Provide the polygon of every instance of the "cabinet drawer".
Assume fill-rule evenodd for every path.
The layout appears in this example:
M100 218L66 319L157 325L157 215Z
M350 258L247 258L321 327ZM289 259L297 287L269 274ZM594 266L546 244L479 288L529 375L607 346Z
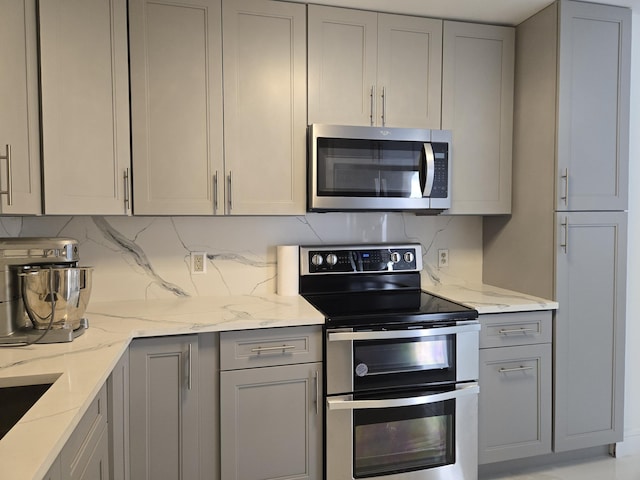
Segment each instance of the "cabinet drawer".
M322 342L321 327L313 326L277 328L258 330L224 332L220 333L220 360L221 370L227 370L315 362L322 361Z
M80 421L78 425L65 445L60 456L62 472L80 472L84 470L85 464L99 442L107 424L107 390L105 384Z
M552 338L552 310L494 314L480 315L479 319L482 326L480 336L480 348L524 345L544 343L550 343Z

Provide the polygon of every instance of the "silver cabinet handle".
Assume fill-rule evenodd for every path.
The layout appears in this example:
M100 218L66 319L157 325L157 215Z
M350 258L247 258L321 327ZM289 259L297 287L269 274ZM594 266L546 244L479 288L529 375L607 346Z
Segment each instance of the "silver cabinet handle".
M435 175L435 158L433 150L431 143L425 143L423 147L424 148L426 167L426 174L425 172L426 179L423 194L424 197L429 197L432 191Z
M372 85L370 89L370 125L373 126L374 124L375 117L374 113L375 109L375 85Z
M458 387L453 391L415 397L393 399L375 400L352 400L352 395L342 396L327 399L327 405L329 410L377 409L385 408L402 407L430 404L458 398L479 393L479 387L477 383L472 383L462 387Z
M567 254L568 250L568 231L569 227L568 218L564 216L564 219L561 225L564 229L564 239L563 243L560 244L560 247L564 249L564 253Z
M381 340L425 337L474 332L480 331L480 323L473 323L473 324L450 327L424 329L389 331L373 331L351 332L352 331L328 333L328 341L347 341L370 340Z
M129 168L126 168L124 172L123 178L124 182L124 199L125 213L129 212L130 208L130 203L129 180Z
M188 359L187 357L188 365L188 384L187 386L188 390L192 390L192 343L189 343L188 350Z
M218 171L216 170L213 177L213 202L214 214L216 214L218 209Z
M314 374L315 387L316 391L315 402L315 412L317 416L319 413L320 397L319 376L319 372L316 370Z
M231 213L232 205L232 173L230 170L227 178L228 182L228 213Z
M537 332L537 330L530 328L519 328L515 329L500 329L498 333L501 335L520 334L525 335L532 332Z
M0 190L0 195L7 195L7 205L10 206L12 205L12 164L11 145L6 143L5 148L5 155L0 155L0 160L6 160L7 190Z
M535 368L532 366L518 366L520 367L505 368L501 368L499 369L499 373L508 373L512 372L525 371L532 370Z
M560 199L564 201L564 205L567 206L568 204L569 183L569 175L568 168L565 168L564 171L560 178L565 180L565 184L564 195L560 197L562 198Z
M386 114L386 87L383 87L381 96L382 102L382 107L381 122L383 127L385 126L386 120L385 118Z
M285 354L287 350L297 349L295 345L283 345L279 346L261 347L256 347L251 349L251 352L256 353L259 355L264 352L267 352L280 351Z

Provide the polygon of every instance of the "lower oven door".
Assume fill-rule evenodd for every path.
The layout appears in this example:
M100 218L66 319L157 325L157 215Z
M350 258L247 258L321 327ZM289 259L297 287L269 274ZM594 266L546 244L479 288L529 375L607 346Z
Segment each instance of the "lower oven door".
M380 477L389 480L477 480L477 401L479 389L477 382L454 385L449 390L423 391L401 396L388 394L374 395L341 395L326 398L326 479L336 480Z

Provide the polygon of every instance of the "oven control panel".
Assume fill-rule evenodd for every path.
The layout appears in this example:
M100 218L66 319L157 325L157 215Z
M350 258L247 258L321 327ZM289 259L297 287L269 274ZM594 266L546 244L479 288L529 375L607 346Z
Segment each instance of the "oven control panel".
M404 245L330 246L300 247L300 261L301 275L336 273L406 272L413 272L422 270L422 255L421 244L406 244Z

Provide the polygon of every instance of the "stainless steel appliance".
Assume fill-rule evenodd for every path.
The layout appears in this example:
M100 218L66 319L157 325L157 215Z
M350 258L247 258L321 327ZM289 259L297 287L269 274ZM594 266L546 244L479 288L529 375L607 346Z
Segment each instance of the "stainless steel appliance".
M2 238L0 242L0 344L15 345L41 343L69 342L84 332L88 326L88 321L83 316L90 296L92 268L88 267L79 267L79 254L77 240L65 238Z
M332 211L359 210L394 211L415 210L436 213L451 207L451 131L376 127L340 126L314 124L309 127L308 136L309 143L308 194L308 210L313 211Z
M301 247L300 291L305 298L325 315L325 478L332 480L378 478L389 480L477 480L477 423L479 323L477 311L428 293L420 289L421 246L416 244L401 245L377 245Z

